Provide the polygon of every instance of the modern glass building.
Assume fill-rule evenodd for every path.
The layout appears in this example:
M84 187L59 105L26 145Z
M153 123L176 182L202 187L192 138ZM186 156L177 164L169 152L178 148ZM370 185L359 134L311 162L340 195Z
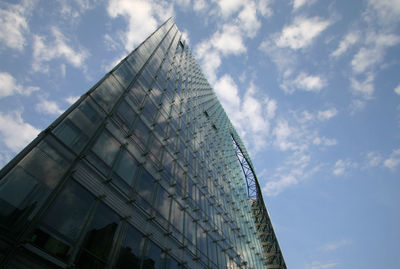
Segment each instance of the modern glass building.
M144 268L286 268L262 198L260 188L250 160L239 137L171 18L105 76L0 171L0 268Z

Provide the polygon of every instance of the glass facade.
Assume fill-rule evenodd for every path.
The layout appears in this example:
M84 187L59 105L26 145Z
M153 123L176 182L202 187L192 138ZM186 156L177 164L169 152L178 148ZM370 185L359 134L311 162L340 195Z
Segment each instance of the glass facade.
M266 268L267 262L264 256L241 168L232 141L232 136L240 140L216 96L201 71L175 24L171 19L166 22L44 131L0 172L0 266L6 268L237 268Z

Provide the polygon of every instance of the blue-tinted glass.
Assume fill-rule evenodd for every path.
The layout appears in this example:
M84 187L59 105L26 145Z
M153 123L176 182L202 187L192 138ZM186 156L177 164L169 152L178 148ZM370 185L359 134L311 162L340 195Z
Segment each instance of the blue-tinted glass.
M131 226L128 226L127 234L121 246L119 255L118 259L116 263L116 269L139 269L140 263L141 244L143 236L138 230Z
M82 247L83 247L83 251L86 255L84 260L79 259L77 263L80 268L91 268L88 266L91 262L91 260L95 260L106 261L110 251L113 244L114 236L118 226L119 220L120 219L118 215L108 207L101 203L96 210L96 213L93 218L86 232L85 238ZM93 257L90 260L89 257Z
M96 142L92 149L93 152L108 165L110 166L113 162L118 151L120 146L120 144L106 132L103 132L99 137Z
M129 185L133 185L132 184L137 167L138 164L134 157L129 154L125 149L121 154L115 168L115 172Z
M65 260L70 254L70 249L69 245L76 241L78 238L86 220L90 207L94 200L94 196L90 194L87 190L71 179L56 200L46 213L41 222L42 226L36 230L33 239L33 243L48 252Z
M143 267L141 268L156 269L162 269L162 263L161 256L162 250L155 244L151 241L149 239L148 243L148 247L147 256L146 254L143 258Z
M106 112L110 112L113 107L115 103L121 95L123 91L123 89L119 83L117 82L113 76L108 76L91 94L92 97Z

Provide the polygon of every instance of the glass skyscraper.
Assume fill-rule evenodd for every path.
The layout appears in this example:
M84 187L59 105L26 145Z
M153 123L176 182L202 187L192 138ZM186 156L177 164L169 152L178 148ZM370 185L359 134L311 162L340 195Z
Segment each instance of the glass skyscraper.
M248 155L240 139L171 18L106 75L0 171L0 268L144 268L286 268L262 198L260 188Z

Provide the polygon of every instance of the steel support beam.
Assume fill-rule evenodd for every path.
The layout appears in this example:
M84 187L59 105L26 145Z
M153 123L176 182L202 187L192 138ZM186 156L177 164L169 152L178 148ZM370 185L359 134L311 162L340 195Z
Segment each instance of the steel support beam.
M232 138L236 152L236 155L241 166L245 180L246 180L248 196L251 206L259 238L260 238L264 256L267 263L267 268L287 269L285 262L268 213L262 195L261 189L256 175L249 159L241 148L234 135L232 133Z

